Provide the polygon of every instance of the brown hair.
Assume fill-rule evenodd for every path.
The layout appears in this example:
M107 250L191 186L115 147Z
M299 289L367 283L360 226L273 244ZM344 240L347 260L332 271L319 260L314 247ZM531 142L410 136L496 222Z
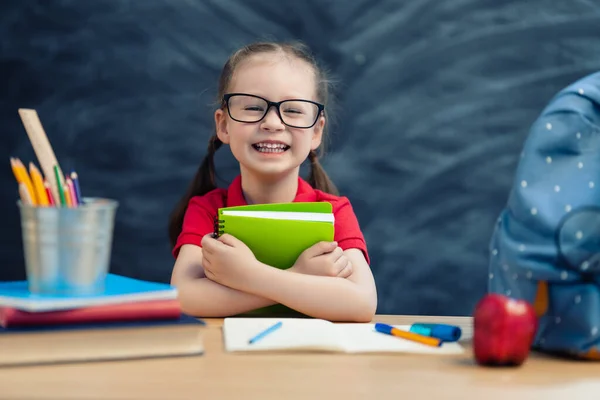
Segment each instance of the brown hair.
M217 100L222 106L222 99L228 88L235 70L240 63L254 55L264 53L282 52L304 61L313 67L317 84L317 100L326 106L325 111L326 118L329 122L329 116L327 110L330 96L329 83L324 72L311 54L307 46L299 42L284 43L264 42L256 42L243 47L237 51L228 59L223 68L219 79ZM181 231L184 217L189 202L192 197L203 195L217 188L215 177L214 154L223 144L215 134L209 140L207 152L186 192L176 205L170 216L169 225L169 235L171 246L174 246ZM332 194L338 195L337 189L326 173L319 161L319 154L315 151L311 151L309 155L310 167L310 173L307 180L313 188ZM325 142L320 147L320 154L324 152Z

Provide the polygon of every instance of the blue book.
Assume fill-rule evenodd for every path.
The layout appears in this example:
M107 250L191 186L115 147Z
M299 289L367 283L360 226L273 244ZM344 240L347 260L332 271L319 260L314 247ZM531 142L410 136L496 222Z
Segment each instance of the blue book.
M105 283L105 288L102 293L94 295L41 295L31 293L28 289L27 281L18 281L0 282L0 307L10 307L29 312L53 311L130 302L177 299L177 289L169 284L141 280L108 273Z

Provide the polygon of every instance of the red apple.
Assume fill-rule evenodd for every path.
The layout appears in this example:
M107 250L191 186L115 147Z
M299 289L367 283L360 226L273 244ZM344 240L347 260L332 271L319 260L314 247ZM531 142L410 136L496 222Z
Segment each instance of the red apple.
M534 309L531 304L523 300L514 299L498 294L488 294L480 300L476 306L474 314L473 349L476 362L481 365L490 366L519 366L527 359L538 327L538 320Z

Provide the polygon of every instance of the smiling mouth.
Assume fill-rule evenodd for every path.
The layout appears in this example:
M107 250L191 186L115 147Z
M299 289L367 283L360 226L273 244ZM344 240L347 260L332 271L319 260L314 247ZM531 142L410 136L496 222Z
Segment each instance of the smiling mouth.
M256 143L258 144L253 144L252 147L256 150L263 153L282 153L286 151L291 147L282 143Z

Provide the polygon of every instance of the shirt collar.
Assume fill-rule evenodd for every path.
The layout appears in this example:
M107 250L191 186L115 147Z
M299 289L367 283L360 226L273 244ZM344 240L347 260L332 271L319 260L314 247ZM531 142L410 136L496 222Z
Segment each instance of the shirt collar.
M237 175L228 188L226 206L228 207L248 205L243 195L242 186L241 175ZM312 202L317 201L317 194L310 184L300 177L298 177L298 187L296 195L293 202Z

